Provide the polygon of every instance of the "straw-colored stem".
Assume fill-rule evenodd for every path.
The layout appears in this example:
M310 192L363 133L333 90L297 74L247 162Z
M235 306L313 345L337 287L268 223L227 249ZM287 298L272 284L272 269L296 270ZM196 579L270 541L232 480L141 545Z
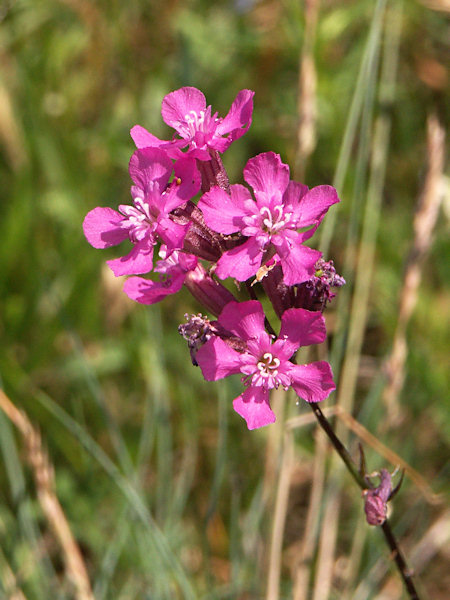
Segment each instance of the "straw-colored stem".
M34 476L39 503L49 523L53 530L61 548L68 578L73 583L76 600L94 600L88 575L79 547L72 533L67 519L56 495L54 489L54 472L47 453L43 448L40 434L33 426L24 412L18 410L4 392L0 389L0 407L20 432L25 442L27 449L27 458Z
M386 24L385 44L380 85L379 101L384 110L380 114L375 123L371 155L370 174L361 240L359 248L352 307L345 358L339 382L337 404L351 414L359 369L359 362L367 318L378 228L387 157L387 151L390 134L391 118L387 110L394 98L399 42L402 17L400 5L390 11ZM339 515L339 480L342 475L342 467L337 459L333 459L331 467L333 480L324 513L319 552L314 600L324 600L328 598L332 583L332 568L337 538ZM346 430L338 425L336 433L346 443Z
M312 481L307 513L305 523L305 529L298 556L294 576L293 600L305 600L307 593L311 570L311 564L314 554L320 515L320 502L323 492L325 477L325 462L327 451L326 437L321 433L319 429L316 429L315 440L315 448Z
M426 572L429 567L431 561L440 553L442 553L442 560L445 562L447 551L450 540L450 510L447 509L433 522L420 539L410 551L410 562L415 574ZM377 589L377 594L376 599L380 600L391 596L394 583L392 577L385 579L389 566L384 557L380 557L372 567L365 578L354 591L352 600L364 600L370 596L370 590Z
M285 428L285 392L280 389L271 391L271 405L277 416L277 420L269 430L267 438L265 454L264 473L262 488L262 509L266 515L270 516L270 522L274 528L274 520L272 517L275 513L275 506L278 490L277 486L281 481L279 475L280 464L284 463L284 455L286 448L283 443L284 439L283 433ZM263 551L259 554L258 568L260 572L269 572L275 563L271 562L272 548L271 544L264 544ZM272 580L275 575L269 575Z
M283 390L280 389L271 391L271 405L277 416L277 420L269 430L268 433L265 454L265 463L263 483L262 500L264 506L267 513L271 515L274 498L274 492L276 485L280 456L282 449L283 439L284 419L285 395Z
M2 591L8 596L6 596L8 600L27 600L23 593L19 587L16 576L7 561L0 547L0 576L2 584Z
M286 431L284 439L283 457L281 465L276 497L271 539L266 600L278 600L279 596L279 584L281 568L281 557L284 528L287 511L292 468L294 451L293 445L292 432Z
M358 517L354 530L351 550L348 556L345 569L342 577L345 583L345 588L341 595L341 600L352 600L355 581L359 573L364 551L364 547L369 531L363 511L361 511Z
M342 190L346 177L357 132L366 89L373 74L373 63L374 57L378 52L382 30L385 9L387 0L378 0L375 7L368 37L355 86L355 89L350 107L333 180L333 185L342 195ZM340 205L336 205L329 213L321 228L319 248L325 256L328 253Z
M399 455L380 441L376 436L371 433L353 417L339 406L334 406L334 414L365 443L371 447L381 456L388 460L391 464L404 470L424 497L429 504L436 505L440 504L443 500L442 496L433 492L425 478Z
M442 184L445 149L445 130L436 115L429 115L427 122L427 171L423 188L418 203L414 220L414 239L406 263L400 299L397 324L391 353L386 362L385 368L388 380L384 392L383 399L387 409L387 422L391 425L398 424L400 417L399 395L402 389L405 377L405 363L408 352L406 333L407 327L417 302L418 290L421 279L424 260L432 242L432 235L437 219L442 197Z
M26 145L24 141L23 133L15 114L13 98L1 80L0 82L0 141L5 149L7 158L9 162L14 170L19 170L27 163L28 159L25 149ZM7 56L1 56L3 65L7 60ZM3 66L1 71L5 72L5 67Z
M326 434L331 443L355 481L363 490L372 487L359 472L357 467L350 456L347 450L333 430L320 409L316 404L310 404L319 424ZM403 580L407 591L411 600L419 600L419 596L416 590L412 577L412 571L409 569L390 526L389 521L386 519L381 527L385 540L391 551L391 555ZM336 523L339 516L341 498L341 494L335 493L330 499L327 508L327 513L332 523ZM328 594L328 582L319 579L315 589L315 594ZM332 553L324 551L321 547L325 567L331 571L332 565L328 563L331 559ZM321 544L326 544L326 538L322 535Z
M306 162L314 150L316 143L316 71L313 52L317 28L318 15L320 0L305 0L305 8L304 35L300 58L298 90L298 114L299 120L297 134L297 153L295 163L295 177L301 181L305 180Z

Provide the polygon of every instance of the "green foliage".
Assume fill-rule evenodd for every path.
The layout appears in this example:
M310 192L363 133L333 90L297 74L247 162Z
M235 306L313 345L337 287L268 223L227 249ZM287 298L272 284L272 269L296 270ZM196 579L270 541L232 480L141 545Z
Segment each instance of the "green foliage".
M127 131L137 122L162 138L170 134L159 115L163 95L186 84L201 88L214 108L223 114L239 89L256 90L253 127L227 153L224 160L232 181L240 181L247 158L272 149L294 165L297 145L297 103L299 55L304 37L304 4L291 1L94 2L90 0L15 0L0 8L0 202L2 209L0 252L0 377L5 392L39 428L56 471L56 491L86 561L96 599L263 598L272 515L264 479L268 430L248 433L242 420L231 411L231 399L238 394L238 382L206 383L190 362L189 354L176 329L186 313L200 309L184 292L156 307L136 306L123 295L120 283L103 266L114 250L96 251L85 242L80 225L86 212L99 204L115 206L129 198L127 163L134 147ZM381 209L362 365L373 366L360 374L356 406L363 424L373 432L385 415L379 392L381 367L395 331L403 265L413 237L412 220L426 165L425 123L428 112L445 107L444 14L409 1L404 6L397 84L393 104L387 109L392 125ZM328 253L349 282L348 298L330 308L330 325L350 307L357 246L362 231L375 119L386 109L379 102L380 60L387 20L382 8L379 34L370 45L367 37L376 17L372 1L321 3L315 51L317 74L317 148L307 164L305 184L339 182L341 200ZM409 352L405 390L401 396L403 423L383 439L440 491L443 487L445 432L449 428L448 397L448 223L448 206L436 227L434 247L425 265L417 308L407 334ZM1 593L12 593L3 574L10 571L28 600L74 597L71 585L63 576L63 559L39 504L21 438L0 411L0 567ZM411 545L420 539L413 529L425 503L411 483L397 497L400 530L408 532ZM366 578L372 594L379 584L370 569L384 550L372 537L364 542L357 582ZM309 464L313 448L311 427L295 435L302 462ZM354 515L362 509L358 490L346 490L349 506L342 521L355 528ZM282 597L291 597L292 583L288 566L293 564L287 550L282 563ZM329 328L338 367L348 331ZM356 84L366 47L371 57L358 89ZM445 597L445 588L429 581L436 599ZM339 540L341 553L349 552L350 535ZM307 497L310 481L304 478L299 498ZM346 124L354 117L354 128L345 141ZM385 462L374 453L369 456L376 466ZM427 433L420 432L425 418Z

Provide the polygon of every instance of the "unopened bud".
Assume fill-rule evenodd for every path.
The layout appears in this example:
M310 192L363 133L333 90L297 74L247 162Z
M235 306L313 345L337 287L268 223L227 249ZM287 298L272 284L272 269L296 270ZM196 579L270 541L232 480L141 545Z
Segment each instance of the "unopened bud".
M328 303L336 296L331 290L332 287L341 287L346 283L343 277L337 274L332 260L327 262L320 258L315 265L316 270L314 276L309 280L297 286L296 306L312 310L323 311Z
M232 293L219 282L213 279L201 264L198 264L196 268L187 274L184 283L187 288L197 301L205 307L212 313L217 316L221 313L224 307L230 302L236 300Z
M381 525L386 520L387 514L387 502L392 491L391 474L385 469L381 469L380 474L380 482L379 486L373 489L364 490L363 494L365 498L364 508L366 515L366 519L369 525Z
M194 366L198 366L196 355L201 346L207 342L214 333L213 329L208 318L203 316L200 312L196 315L190 315L186 314L185 317L187 322L178 326L178 331L188 343L192 362Z

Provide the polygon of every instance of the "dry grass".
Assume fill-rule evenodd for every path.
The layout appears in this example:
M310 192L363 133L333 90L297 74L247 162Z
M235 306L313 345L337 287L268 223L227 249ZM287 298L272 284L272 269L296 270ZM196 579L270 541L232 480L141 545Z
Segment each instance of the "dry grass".
M41 436L37 429L33 426L24 412L18 409L2 390L0 390L0 407L20 432L25 443L27 460L31 468L35 482L39 504L53 531L56 539L60 546L65 565L66 574L73 586L75 600L94 600L86 567L79 547L71 531L70 526L55 492L54 471L46 451L43 447ZM24 597L17 588L9 598L20 600ZM8 569L6 573L11 584L14 583L12 579L12 572Z
M423 188L420 194L414 218L414 236L406 264L400 296L397 325L391 353L386 362L385 369L388 380L384 392L383 399L387 410L386 425L393 426L398 425L401 420L402 411L399 400L399 396L405 380L405 362L408 354L407 337L407 328L418 299L418 293L425 259L431 247L434 228L436 224L443 195L443 174L445 154L445 129L436 115L429 115L427 122L427 170Z

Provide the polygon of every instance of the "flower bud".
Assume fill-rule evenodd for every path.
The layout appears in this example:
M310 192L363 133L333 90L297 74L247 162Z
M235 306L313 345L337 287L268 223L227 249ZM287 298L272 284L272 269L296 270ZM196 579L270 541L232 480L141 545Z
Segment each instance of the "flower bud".
M193 366L198 366L196 355L200 347L207 342L214 333L214 329L211 324L208 318L203 316L200 312L196 315L192 315L184 314L187 322L184 324L179 324L178 331L188 343L188 346L190 353Z
M202 265L199 263L195 269L187 273L184 283L190 292L196 299L201 304L207 308L210 312L217 316L221 313L224 307L230 302L236 300L232 293L220 283L212 278Z
M364 507L366 515L366 519L369 525L381 525L386 520L387 514L387 502L392 491L391 474L385 469L381 469L380 474L380 482L379 486L373 489L364 490L363 494L365 498Z
M342 287L345 283L344 278L337 274L332 260L327 262L320 258L316 263L314 276L307 281L290 287L283 282L282 268L278 265L267 271L267 274L261 280L264 290L270 299L276 313L279 318L288 308L302 308L313 311L318 311L323 312L327 304L335 295L331 290L332 287Z

